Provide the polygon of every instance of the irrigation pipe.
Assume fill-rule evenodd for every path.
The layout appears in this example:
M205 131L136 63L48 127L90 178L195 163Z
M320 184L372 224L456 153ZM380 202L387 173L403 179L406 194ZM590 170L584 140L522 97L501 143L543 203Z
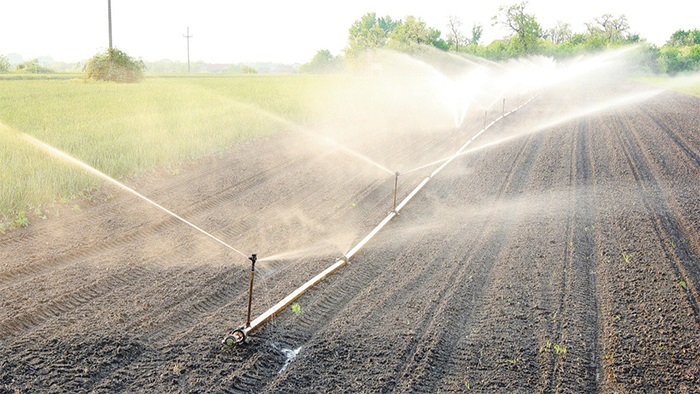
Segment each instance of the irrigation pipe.
M229 346L246 342L248 336L262 327L267 322L295 301L310 289L341 268L348 264L352 257L368 243L384 226L390 222L429 181L456 158L462 154L466 148L482 134L498 122L531 102L538 95L535 95L514 109L501 115L483 128L466 142L451 156L435 170L418 184L381 222L354 247L332 265L302 285L258 317L235 330L221 342Z

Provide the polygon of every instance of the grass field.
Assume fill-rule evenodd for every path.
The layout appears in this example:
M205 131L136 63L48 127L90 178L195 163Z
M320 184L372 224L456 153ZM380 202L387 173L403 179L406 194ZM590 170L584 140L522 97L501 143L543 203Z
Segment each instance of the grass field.
M685 75L673 77L649 77L640 79L641 82L666 89L678 91L700 97L700 74L692 74L688 75Z
M77 79L0 79L0 224L0 230L25 225L31 212L41 213L46 205L69 200L99 186L100 180L69 164L58 161L39 150L21 137L25 133L56 147L114 177L119 178L214 153L238 142L257 138L288 128L290 123L305 124L313 119L325 93L336 80L320 77L283 76L183 77L149 78L138 84L86 83Z

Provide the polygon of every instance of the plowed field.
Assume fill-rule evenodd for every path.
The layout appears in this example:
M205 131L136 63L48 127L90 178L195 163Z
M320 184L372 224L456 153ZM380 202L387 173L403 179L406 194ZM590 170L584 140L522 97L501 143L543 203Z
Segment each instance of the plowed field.
M646 100L601 109L539 129L539 122L642 90L637 84L607 82L574 89L569 87L547 91L485 132L473 145L521 135L460 157L436 177L343 269L300 298L301 313L286 310L241 347L224 348L219 341L244 320L249 274L247 260L121 190L106 185L92 202L86 201L54 218L0 236L0 392L587 392L700 392L700 99L665 91ZM305 256L260 261L252 309L255 317L336 260L383 219L392 206L394 178L330 147L318 147L291 131L261 140L238 145L219 155L183 165L179 174L163 171L125 181L132 187L245 252L266 256L299 248L308 249ZM363 153L385 164L415 156L417 165L449 155L483 127L483 114L475 115L458 130L427 134L407 133L398 141L386 140L364 148ZM399 197L405 196L429 172L430 168L400 177Z

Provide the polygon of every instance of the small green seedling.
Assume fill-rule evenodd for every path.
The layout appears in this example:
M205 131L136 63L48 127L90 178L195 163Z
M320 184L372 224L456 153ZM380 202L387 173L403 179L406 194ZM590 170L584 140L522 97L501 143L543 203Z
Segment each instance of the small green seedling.
M547 339L546 343L539 348L539 352L541 353L545 352L545 351L550 349L552 345L552 342L548 340Z
M560 355L562 354L566 354L567 350L566 347L563 346L558 344L554 344L553 348L556 354Z
M631 260L631 255L627 253L623 252L622 251L622 256L625 263L625 264L629 264Z
M298 317L300 317L303 313L302 307L297 303L294 303L291 307L292 312Z
M26 215L24 210L20 211L15 219L15 227L17 228L22 227L26 227L29 225L29 221Z

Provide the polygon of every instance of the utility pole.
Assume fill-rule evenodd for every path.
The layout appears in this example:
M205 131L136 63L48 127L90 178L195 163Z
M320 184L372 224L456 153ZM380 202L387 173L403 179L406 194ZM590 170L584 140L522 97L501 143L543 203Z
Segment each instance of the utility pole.
M185 37L187 40L187 56L188 70L188 74L190 71L190 55L189 42L191 37L193 37L193 36L189 34L189 27L187 27L187 34L182 37Z
M108 0L108 18L109 38L109 49L111 53L111 51L113 47L112 42L112 27L111 8L111 0Z

